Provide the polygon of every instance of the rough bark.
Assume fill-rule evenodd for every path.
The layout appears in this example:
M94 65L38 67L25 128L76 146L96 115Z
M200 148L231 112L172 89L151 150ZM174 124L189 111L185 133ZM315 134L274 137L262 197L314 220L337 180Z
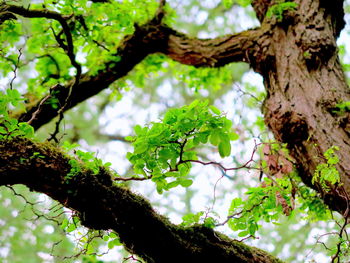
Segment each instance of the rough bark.
M282 262L259 249L246 246L241 242L232 240L208 228L197 226L185 228L171 224L167 219L156 213L144 198L133 193L124 187L113 184L109 172L102 168L98 174L94 175L92 171L84 168L70 180L65 177L71 169L68 157L50 144L34 143L28 140L17 138L0 142L0 185L24 184L34 191L44 193L75 211L80 218L83 225L96 230L113 230L118 233L121 240L128 251L141 257L147 262L154 263L167 262L171 263L186 262L217 262L258 263Z
M336 104L342 102L350 100L350 93L338 58L336 40L342 26L343 17L338 16L343 13L339 0L329 8L324 1L301 0L296 2L298 6L295 12L287 13L282 21L275 23L270 32L271 37L267 52L259 58L259 62L255 68L264 78L264 83L268 94L264 106L265 121L277 140L287 143L292 155L297 161L299 174L306 184L318 190L331 208L344 214L347 210L350 192L350 179L349 174L350 168L349 157L350 159L349 116L348 112L338 116L333 111ZM340 159L338 168L343 186L331 186L332 190L326 193L319 184L311 185L311 179L318 164L325 162L323 153L332 146L337 146L341 149L337 153Z

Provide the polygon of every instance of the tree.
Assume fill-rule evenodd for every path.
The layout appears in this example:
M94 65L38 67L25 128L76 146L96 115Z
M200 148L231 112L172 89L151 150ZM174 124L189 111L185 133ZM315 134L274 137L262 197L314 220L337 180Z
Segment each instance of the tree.
M260 23L259 27L233 34L207 39L201 39L182 33L170 26L171 9L162 1L158 3L151 1L143 4L139 1L126 1L106 1L45 1L39 4L23 5L6 1L1 3L0 14L2 49L1 66L4 76L12 72L13 76L6 92L2 94L1 106L0 185L24 184L32 191L44 193L74 211L81 224L91 229L115 231L126 249L147 262L281 262L262 250L231 240L212 229L215 224L208 217L204 225L176 226L155 211L149 202L122 185L123 181L153 179L160 193L178 185L188 186L192 183L187 178L189 163L208 164L191 155L190 149L209 140L219 151L222 158L231 154L229 143L235 136L227 119L216 108L197 101L178 110L168 111L161 124L154 124L148 128L135 127L136 136L127 138L134 146L134 152L128 156L138 177L118 177L104 164L87 153L75 151L80 160L70 156L54 144L37 142L31 138L34 131L56 118L50 140L58 145L60 128L66 112L124 78L151 54L161 54L179 63L196 67L218 68L236 62L245 62L263 77L267 95L262 108L265 122L277 141L285 144L296 168L297 176L311 189L315 190L331 210L339 212L346 220L338 236L343 237L349 211L349 116L350 95L342 67L339 60L336 40L344 26L344 1L298 0L289 2L253 0L251 4ZM258 203L249 207L251 211L269 198L263 190L271 187L281 213L289 215L297 187L290 184L284 188L276 174L291 174L291 158L271 144L264 144L266 167L261 168L268 178L258 190L264 193ZM39 76L31 80L24 74L20 82L27 81L25 88L26 96L25 109L12 110L23 102L19 92L24 87L14 85L17 75L25 72L25 63L34 63ZM331 261L338 262L345 255L342 247L348 241L340 239ZM187 128L180 120L180 113L199 117ZM157 170L163 159L166 164L169 159L169 167ZM232 208L242 207L242 201L238 199L233 203ZM87 54L86 61L80 61L79 53ZM241 235L254 234L255 229L250 229ZM226 172L229 168L211 162ZM152 131L156 141L147 139ZM177 179L168 184L166 177ZM147 151L157 150L156 157ZM285 195L284 190L290 191L289 199ZM133 12L138 5L143 6Z

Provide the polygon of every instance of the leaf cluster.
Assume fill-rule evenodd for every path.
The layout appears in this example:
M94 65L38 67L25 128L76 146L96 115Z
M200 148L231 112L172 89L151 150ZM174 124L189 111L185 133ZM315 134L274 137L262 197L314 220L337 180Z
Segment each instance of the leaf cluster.
M278 184L275 184L270 178L265 178L262 186L249 188L247 192L248 197L245 201L241 198L236 198L232 200L229 210L229 217L228 226L234 231L240 231L238 234L239 237L250 236L255 236L256 231L262 226L258 223L261 221L270 222L275 222L279 219L281 215L285 214L284 205L292 206L290 196L292 186L290 182L287 178L276 179Z
M339 183L340 181L340 176L336 166L339 161L339 159L335 152L335 151L340 149L336 146L332 146L332 147L325 151L324 156L326 160L326 163L322 163L318 165L317 166L314 174L312 178L312 183L316 182L320 184L322 188L326 191L330 191L330 185L335 185Z
M230 155L231 151L231 146L230 141L238 138L238 135L232 131L232 122L225 117L215 106L209 106L207 101L202 102L197 99L188 106L168 110L161 122L155 122L147 127L142 127L137 124L134 128L136 136L132 137L126 137L127 140L131 141L134 147L134 151L127 154L127 158L133 165L136 174L145 178L151 178L156 183L158 192L162 193L163 190L168 190L179 185L186 187L190 186L193 182L189 178L189 174L191 167L191 163L198 160L196 149L200 144L205 144L209 142L213 145L217 147L221 157L226 157Z
M277 3L271 6L268 10L266 14L266 17L270 18L273 16L275 16L279 22L283 20L283 14L287 11L292 11L296 10L297 6L297 3L293 2L285 2L282 0L281 1L277 1Z
M209 217L204 211L201 211L195 214L193 213L189 213L183 216L181 226L185 226L188 227L197 225L201 223L202 223L203 226L209 228L213 228L216 226L217 222L213 217Z
M25 122L18 122L18 120L10 117L9 113L11 106L13 110L17 108L23 107L23 99L21 95L17 90L13 89L8 89L4 92L0 91L0 139L7 139L12 138L16 136L23 136L31 139L34 135L34 130L32 126Z
M97 175L100 171L102 167L106 168L107 170L111 166L110 162L105 163L100 159L96 157L95 156L95 152L87 152L80 150L74 150L74 152L77 158L71 159L69 161L70 167L71 165L71 169L69 172L65 177L67 181L73 177L77 174L82 172L84 170L83 169L92 171L94 173L93 174ZM67 141L65 141L62 147L66 152L68 152L78 147L80 146L77 144L71 144Z
M334 108L333 107L332 112L338 114L338 115L342 115L346 113L346 112L350 112L350 101L346 101L344 102L343 102L336 104Z

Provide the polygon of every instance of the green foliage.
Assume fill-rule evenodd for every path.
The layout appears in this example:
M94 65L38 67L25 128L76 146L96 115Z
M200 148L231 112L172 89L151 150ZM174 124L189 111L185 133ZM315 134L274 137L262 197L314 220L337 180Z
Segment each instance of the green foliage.
M278 1L277 2L277 3L271 6L268 10L266 14L266 17L271 18L269 17L275 16L279 22L283 20L283 15L285 11L293 11L297 9L298 4L294 2L290 2L282 0Z
M221 157L226 157L230 155L231 151L231 146L230 141L238 139L238 135L232 131L232 122L225 117L215 106L208 106L208 102L201 102L196 100L189 105L181 108L168 110L161 122L153 123L148 127L142 127L138 125L134 127L136 136L132 137L126 137L127 140L131 141L134 147L134 153L128 152L127 157L133 165L135 173L139 176L150 178L156 183L159 194L164 190L168 190L179 185L184 187L188 187L193 183L189 178L189 174L192 162L198 159L195 149L198 145L210 142L212 145L217 146Z
M106 1L106 3L93 3L87 0L71 1L57 1L45 0L45 9L58 12L66 16L73 39L75 54L81 53L78 59L81 65L90 69L90 75L94 75L100 70L104 70L105 63L109 61L112 67L114 62L121 60L116 52L116 48L125 36L133 33L135 24L142 25L152 18L158 6L158 1L152 0L143 1L139 0L113 1ZM34 94L41 95L50 87L58 83L63 83L70 79L74 70L66 53L58 44L53 34L57 36L66 44L61 24L54 20L43 18L25 19L23 27L20 20L9 20L0 25L0 41L2 45L0 51L0 74L4 77L14 69L18 58L17 46L21 45L21 51L26 54L20 69L35 69L36 76L30 78L28 90ZM30 9L43 9L42 4L30 3ZM20 44L20 38L26 34L26 45Z
M217 221L212 217L207 217L204 219L203 226L204 226L208 228L212 228L212 229L216 227L217 223Z
M217 221L212 217L208 217L208 216L205 212L201 211L195 214L193 213L189 213L183 216L181 225L184 226L188 227L200 224L208 228L215 228L217 224Z
M233 199L229 210L228 224L232 230L239 231L238 237L255 236L261 225L261 221L270 222L277 224L283 215L289 217L293 217L298 213L302 215L305 220L312 222L331 219L331 214L329 209L315 192L303 184L297 174L292 168L292 164L289 158L286 146L275 143L265 144L262 148L263 155L262 168L267 176L259 187L252 187L245 193L248 197L244 200L240 198ZM339 161L334 152L337 148L335 147L330 149L325 153L325 157L328 161L326 169L322 164L318 169L324 169L323 172L319 171L327 181L334 180L334 176L333 166Z
M324 156L326 160L326 163L322 163L318 165L317 166L314 174L312 179L312 183L316 182L320 184L322 188L326 191L329 191L331 185L333 186L339 183L340 182L340 178L339 173L336 167L336 166L339 161L339 159L335 152L336 151L340 148L336 146L332 146L332 147L325 151Z
M152 96L156 96L154 86L159 86L161 87L165 79L167 84L172 83L178 85L176 92L182 95L185 102L180 103L182 104L188 103L196 98L206 97L211 101L232 89L231 88L231 83L241 78L242 75L247 68L244 63L233 64L218 68L198 68L191 66L183 65L173 61L161 54L154 54L149 56L136 66L129 76L128 81L138 88L143 88L142 93L151 93ZM204 95L200 92L204 90L209 91L210 95Z
M315 191L303 185L294 173L291 177L277 178L274 183L270 178L265 178L261 186L249 188L246 194L248 199L237 198L233 199L229 211L229 217L228 226L234 231L240 231L238 234L239 237L254 236L261 226L261 221L277 224L283 215L288 216L289 218L293 217L297 214L301 214L304 220L311 222L330 220L332 217L329 209Z
M14 70L17 60L18 55L15 50L10 48L13 47L14 43L18 42L22 33L22 26L18 23L11 20L8 20L1 24L0 25L0 41L1 45L0 54L0 76L6 76Z
M221 68L196 68L192 66L182 67L181 66L182 70L178 70L179 65L175 62L171 62L171 67L177 67L173 75L179 80L183 82L190 88L195 89L193 90L198 91L201 89L211 90L216 91L221 89L224 84L232 83L233 78L231 69L230 71L228 66Z
M342 102L335 105L334 109L332 109L332 112L338 114L338 115L342 115L346 113L346 112L350 112L350 101L344 101L346 102Z
M237 4L241 6L246 7L250 4L251 4L251 0L222 0L222 3L225 8L230 8L233 6L231 5Z
M299 193L300 197L299 202L300 204L299 211L306 214L307 215L303 218L309 222L323 221L330 220L332 217L331 212L328 207L324 204L323 200L319 197L315 191L305 186L301 186L303 187L299 187Z
M249 196L244 202L242 198L236 198L232 200L229 212L230 218L228 222L229 227L234 231L240 231L238 234L239 237L250 236L255 236L256 231L260 228L259 222L262 220L266 222L275 222L279 219L281 215L285 214L289 215L284 205L291 206L290 199L291 184L289 179L277 179L278 186L268 178L265 178L263 186L250 188L245 194Z
M74 216L70 218L71 219L66 218L62 221L61 226L62 229L68 232L71 232L76 230L80 225L80 221L78 217L76 216Z
M116 246L120 246L122 245L120 241L119 236L114 232L110 232L103 236L103 240L106 242L108 242L107 244L109 249L111 249Z
M14 89L7 89L5 93L1 91L0 92L0 139L7 139L12 138L17 136L21 136L31 138L34 136L34 130L32 126L25 122L18 122L18 120L10 117L9 112L10 106L14 110L18 109L23 107L23 99L18 91Z
M181 225L184 226L191 226L199 223L201 218L203 217L204 213L205 212L201 211L195 214L191 213L189 213L187 214L182 217L182 221Z
M65 177L68 183L71 178L75 175L82 172L84 168L84 170L91 170L95 175L99 173L102 166L103 167L107 169L111 166L110 162L105 163L100 159L95 157L95 152L85 152L81 150L74 150L74 154L75 154L77 158L75 159L70 159L69 162L71 169L70 171ZM67 153L80 146L77 144L71 144L67 141L65 141L62 147Z

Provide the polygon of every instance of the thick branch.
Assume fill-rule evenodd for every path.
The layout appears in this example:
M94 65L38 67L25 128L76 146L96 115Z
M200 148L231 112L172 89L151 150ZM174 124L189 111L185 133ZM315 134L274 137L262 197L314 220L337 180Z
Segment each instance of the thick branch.
M77 174L71 179L67 181L65 177L70 170L69 159L57 149L48 144L35 143L24 139L15 139L11 141L1 141L0 146L0 185L24 184L32 190L44 193L68 207L76 211L80 217L83 225L98 230L112 229L118 233L122 242L129 251L140 256L147 262L177 262L261 262L282 262L259 249L247 246L240 242L231 240L217 232L201 226L186 228L176 226L172 224L165 218L155 212L147 201L140 196L133 194L130 190L113 184L109 173L103 169L95 176L91 171L82 169L81 173Z
M220 37L213 39L204 39L190 38L185 35L177 33L170 34L166 49L164 53L174 60L183 64L192 65L198 67L220 67L233 62L248 62L252 59L251 54L256 47L256 43L263 34L263 29L256 29L254 30L248 30L237 34Z
M60 92L55 94L61 105L67 105L63 110L68 110L83 101L95 95L109 86L113 82L126 75L149 54L157 53L163 53L179 63L201 67L219 67L234 62L242 61L254 63L255 59L256 48L261 44L261 37L265 31L260 29L250 30L228 36L220 37L213 39L203 39L191 38L170 28L159 21L158 16L147 24L141 27L137 27L133 35L125 37L116 52L116 56L122 58L117 62L106 62L104 70L99 71L97 75L92 76L89 72L82 74L77 85L72 86L75 81L68 82ZM52 108L50 104L40 104L39 100L35 106L29 109L18 118L22 121L27 121L31 119L34 112L38 113L30 123L36 130L57 116L57 109ZM35 11L32 10L30 14L40 15L57 19L63 19L57 13L49 11L45 12L41 10ZM16 8L17 14L23 15ZM38 112L39 104L40 108Z

